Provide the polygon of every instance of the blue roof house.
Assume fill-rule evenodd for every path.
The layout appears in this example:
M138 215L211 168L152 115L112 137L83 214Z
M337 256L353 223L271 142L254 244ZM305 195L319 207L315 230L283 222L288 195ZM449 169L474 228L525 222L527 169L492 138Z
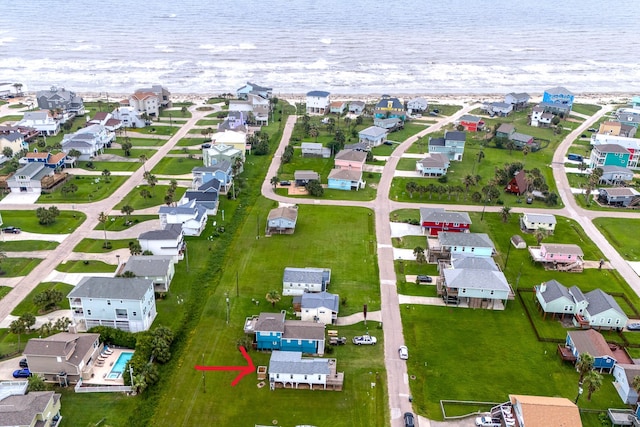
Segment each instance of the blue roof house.
M544 91L543 96L542 103L559 104L568 107L569 112L571 110L574 99L574 94L565 88L563 87L554 87Z

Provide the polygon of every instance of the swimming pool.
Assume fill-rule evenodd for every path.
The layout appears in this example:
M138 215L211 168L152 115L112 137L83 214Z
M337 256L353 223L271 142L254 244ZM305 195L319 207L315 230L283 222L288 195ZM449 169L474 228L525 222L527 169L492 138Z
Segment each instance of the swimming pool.
M134 353L132 352L122 352L115 363L111 370L107 376L108 379L117 379L121 377L127 363L132 357Z

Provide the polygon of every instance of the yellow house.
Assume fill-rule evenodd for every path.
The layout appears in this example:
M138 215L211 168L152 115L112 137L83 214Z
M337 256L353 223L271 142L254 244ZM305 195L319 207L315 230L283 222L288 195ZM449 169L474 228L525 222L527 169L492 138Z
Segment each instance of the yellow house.
M606 121L601 124L598 133L600 134L604 134L613 136L617 136L633 138L635 135L637 130L634 126L626 125L617 121Z

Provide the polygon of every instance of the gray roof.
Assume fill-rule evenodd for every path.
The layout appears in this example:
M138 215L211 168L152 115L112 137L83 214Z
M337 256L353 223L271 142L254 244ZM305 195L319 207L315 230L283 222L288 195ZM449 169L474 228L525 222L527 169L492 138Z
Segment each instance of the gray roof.
M429 146L445 146L445 139L441 137L435 138L430 137L428 143Z
M285 311L280 313L260 313L253 329L257 332L279 332L283 333L285 326Z
M551 302L563 297L568 299L569 301L573 301L573 298L568 289L564 285L553 279L543 283L546 287L545 291L540 293L543 300L547 303Z
M600 170L601 168L603 172L603 174L608 173L618 173L633 174L633 172L631 169L619 166L609 165L605 165L607 166L599 166Z
M563 87L552 87L554 88L547 89L545 92L552 95L573 95L573 93L569 91L569 90Z
M359 132L360 135L365 135L375 137L379 137L387 134L387 129L375 126L371 126L365 129L364 129Z
M192 169L192 172L215 172L219 170L226 171L231 167L231 164L229 160L224 159L210 166L202 166L196 167Z
M587 353L591 355L595 358L600 358L604 356L607 356L615 360L615 358L605 339L600 332L593 329L584 330L569 331L568 334L575 347L579 354Z
M139 240L174 240L178 238L182 233L182 226L179 224L171 224L163 229L145 232L139 235Z
M367 153L361 151L347 150L344 149L336 154L335 159L338 160L342 160L358 162L364 163L367 157Z
M216 200L217 198L217 193L219 192L222 185L221 181L216 178L214 178L207 181L198 187L197 192L201 193L205 192L209 194L216 194ZM189 191L190 193L194 191Z
M337 169L332 169L328 176L328 179L332 179L352 181L360 181L362 177L362 171L357 170Z
M465 141L466 139L466 132L462 131L446 131L445 134L445 140L461 141Z
M539 102L541 103L537 104L545 109L549 108L553 110L557 110L568 111L570 110L570 106L567 104L556 103L550 102Z
M301 149L306 149L321 150L323 147L322 143L302 142L301 145Z
M554 215L548 214L529 213L525 212L524 214L530 222L541 223L555 224L557 223L556 219Z
M16 171L12 178L14 178L20 175L24 175L29 177L33 180L39 180L53 171L49 168L46 168L42 162L31 162Z
M454 269L465 269L486 270L490 270L499 271L498 267L493 258L485 257L479 257L459 255L454 255L451 260L451 264Z
M524 100L526 101L531 98L530 97L528 93L512 93L514 92L507 94L509 95L516 99L520 100Z
M330 373L329 363L330 359L314 358L302 358L302 352L294 352L274 350L271 355L268 370L270 374L295 374L318 375L320 374L329 375Z
M479 122L483 120L480 117L467 114L466 114L464 115L463 115L458 119L459 121L472 122L478 123Z
M270 211L268 215L268 220L273 220L279 218L285 218L295 222L298 216L298 209L294 207L278 207L280 208L275 208Z
M420 215L421 221L454 223L463 224L472 224L468 213L464 212L456 212L446 211L442 208L432 208L420 207Z
M310 170L296 170L294 173L294 179L297 180L319 180L320 178L319 174L317 172Z
M85 277L79 283L68 295L68 298L85 298L135 300L141 300L149 289L153 289L153 282L151 279L133 278L119 278L97 277Z
M512 107L512 104L503 102L490 102L489 105L496 108L505 108Z
M452 246L481 247L496 248L487 234L483 233L469 233L447 232L438 232L438 239L441 245L449 247Z
M595 290L588 292L585 296L588 302L587 310L591 316L593 316L606 311L612 309L623 315L624 315L624 312L619 305L612 296L604 292L600 289L595 289Z
M0 134L0 139L2 139L6 140L10 142L13 142L24 139L24 136L20 133L16 132L14 133L4 134Z
M60 395L51 391L37 391L22 395L12 395L0 400L0 425L5 426L29 426L33 425L38 426L39 422L37 419L48 416L44 412L52 399L56 401L60 399Z
M325 334L325 325L321 323L307 321L293 320L286 320L284 326L284 332L282 338L285 339L294 339L315 340L317 341L324 340Z
M307 96L314 97L328 97L330 94L330 92L315 90L317 91L311 91L306 94Z
M495 270L477 269L444 269L444 277L446 285L453 288L480 289L486 290L509 291L510 287L503 273Z
M123 272L131 271L133 273L137 276L161 276L166 275L170 265L173 263L173 256L154 255L150 256L142 255L144 256L131 256L126 263Z
M301 297L301 304L302 308L318 308L325 307L329 309L334 312L339 312L339 295L326 292L325 291L317 293L304 293Z
M547 252L547 253L551 253L556 254L556 253L583 256L583 252L579 246L574 244L547 244L543 243L542 246L544 246Z
M503 133L510 134L514 132L515 131L515 127L513 124L507 123L502 123L498 128L496 132L499 133Z
M618 187L614 188L601 188L597 190L601 193L605 193L609 196L618 196L616 197L625 196L635 196L640 195L638 191L632 188L628 187Z
M286 267L284 271L283 282L304 283L317 284L321 284L329 282L330 276L330 270L328 269L310 267L302 268Z
M515 132L511 134L511 140L518 142L527 143L533 139L533 136L516 132Z
M433 153L425 158L418 161L422 166L424 168L444 168L449 162L440 156L435 156L432 154L439 154L437 153Z
M359 151L367 151L367 152L371 150L371 148L369 144L358 142L359 143L349 144L344 145L344 149L354 150Z
M214 191L202 191L201 189L209 183L202 185L199 190L192 190L186 191L183 197L187 198L189 200L195 200L198 205L205 204L208 202L218 202L218 193Z
M67 361L77 366L91 348L92 348L95 341L99 339L99 334L93 333L87 333L79 334L62 332L45 338L33 338L29 340L23 352L27 356L31 355L38 356L58 356L66 358L71 352L71 356Z
M593 147L599 152L602 153L625 153L629 154L628 150L622 146L617 144L598 144Z
M386 96L383 96L381 100L376 104L376 108L380 108L384 109L388 108L388 102L391 100L392 104L391 108L396 109L404 109L404 105L403 104L398 98Z
M586 298L582 291L576 286L575 285L569 288L569 292L573 297L577 304L578 303L586 300Z

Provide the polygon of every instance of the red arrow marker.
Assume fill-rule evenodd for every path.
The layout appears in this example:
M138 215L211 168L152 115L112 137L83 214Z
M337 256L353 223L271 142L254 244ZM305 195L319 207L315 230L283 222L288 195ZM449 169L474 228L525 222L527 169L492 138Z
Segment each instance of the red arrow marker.
M196 365L195 368L196 370L205 371L240 371L237 377L231 382L231 386L236 386L244 376L254 372L255 371L255 367L251 359L246 350L243 346L240 346L239 349L248 364L247 366L206 366Z

